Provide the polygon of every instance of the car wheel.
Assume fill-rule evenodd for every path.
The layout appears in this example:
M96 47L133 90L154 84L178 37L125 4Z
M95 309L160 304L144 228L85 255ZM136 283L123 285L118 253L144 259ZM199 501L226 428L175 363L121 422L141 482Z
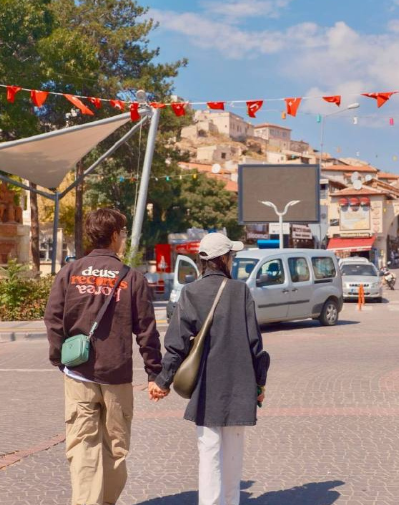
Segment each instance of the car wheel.
M331 299L327 300L323 307L322 311L319 317L319 320L322 326L333 326L337 323L338 319L338 305L336 301Z
M383 299L381 295L380 297L377 297L375 301L378 303L382 303Z

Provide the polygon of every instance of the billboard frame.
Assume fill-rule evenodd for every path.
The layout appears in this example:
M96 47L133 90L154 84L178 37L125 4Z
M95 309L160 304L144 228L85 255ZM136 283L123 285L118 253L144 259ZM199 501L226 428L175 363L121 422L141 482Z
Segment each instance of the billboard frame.
M267 164L261 163L257 164L252 163L248 164L238 164L238 221L240 225L253 224L263 224L275 222L278 217L275 213L274 218L269 220L244 220L243 215L244 212L243 207L243 169L260 168L267 170L269 168L296 168L300 169L304 167L308 168L312 167L316 170L318 183L315 188L315 192L314 194L316 206L315 210L316 212L316 219L312 220L300 220L284 219L284 222L288 222L294 224L319 224L321 211L320 206L320 166L317 164ZM278 209L281 211L284 209Z

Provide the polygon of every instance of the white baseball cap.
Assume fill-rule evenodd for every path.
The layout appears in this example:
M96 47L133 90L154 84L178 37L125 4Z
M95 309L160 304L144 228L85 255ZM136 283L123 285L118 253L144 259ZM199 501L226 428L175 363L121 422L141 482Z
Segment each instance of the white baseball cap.
M210 233L201 240L199 247L199 258L206 260L210 260L223 255L231 251L238 251L243 250L244 246L243 242L239 241L231 241L228 237L221 233Z

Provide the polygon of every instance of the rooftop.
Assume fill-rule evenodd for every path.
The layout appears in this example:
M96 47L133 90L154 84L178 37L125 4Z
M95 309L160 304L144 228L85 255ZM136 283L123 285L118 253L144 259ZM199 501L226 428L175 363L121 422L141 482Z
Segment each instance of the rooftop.
M254 126L255 129L259 128L272 127L282 129L289 131L292 131L292 129L285 127L284 127L280 125L268 123L264 123Z
M330 171L348 173L352 172L371 173L378 173L378 170L376 168L369 166L359 166L339 165L330 165L332 166L322 167L322 172L325 171Z

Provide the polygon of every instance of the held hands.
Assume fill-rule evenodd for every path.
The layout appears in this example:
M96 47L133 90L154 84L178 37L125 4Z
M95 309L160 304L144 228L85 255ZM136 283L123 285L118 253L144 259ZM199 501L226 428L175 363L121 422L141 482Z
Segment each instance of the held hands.
M152 401L156 402L165 397L170 393L170 389L165 390L159 387L154 381L150 381L148 384L148 389L149 399Z

